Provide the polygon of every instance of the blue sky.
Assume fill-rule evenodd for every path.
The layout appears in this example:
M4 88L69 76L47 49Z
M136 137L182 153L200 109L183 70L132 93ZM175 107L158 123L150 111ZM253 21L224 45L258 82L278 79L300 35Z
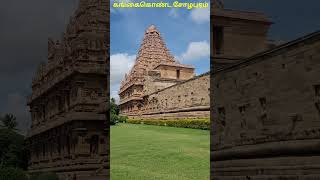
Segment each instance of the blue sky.
M165 42L172 55L176 57L181 63L194 65L196 69L196 75L210 71L210 62L209 58L210 50L210 39L209 8L203 9L194 9L190 10L179 8L145 8L133 9L135 8L125 9L113 8L111 3L110 35L111 39L110 53L111 51L111 96L117 98L117 92L119 88L119 84L124 75L125 72L129 71L134 62L135 56L139 49L143 38L145 29L153 24L156 26Z

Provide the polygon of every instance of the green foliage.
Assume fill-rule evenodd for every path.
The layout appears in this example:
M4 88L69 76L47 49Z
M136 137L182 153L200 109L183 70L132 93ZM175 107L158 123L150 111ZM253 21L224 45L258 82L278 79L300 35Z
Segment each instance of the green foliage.
M7 114L1 118L2 125L3 125L0 129L0 180L29 180L26 174L23 170L27 170L27 151L25 142L24 137L16 132L16 128L17 124L16 118L11 114Z
M128 123L137 124L145 124L150 125L165 126L176 127L187 128L200 129L209 130L210 128L210 120L208 119L187 119L169 120L150 119L128 119L127 121Z
M128 119L128 117L126 116L119 116L119 122L126 123Z
M31 176L30 180L59 180L58 176L56 174L52 173L44 173L40 174Z
M9 129L15 129L17 126L16 116L15 118L13 114L6 114L5 116L1 118L1 122L3 123L3 126Z
M4 168L0 169L0 180L28 180L28 178L24 172L23 170L14 168L10 167L12 168Z
M115 99L113 98L111 98L110 105L110 110L111 114L114 114L119 115L119 112L120 110L118 106L115 102Z
M110 118L110 125L114 125L119 122L119 116L115 114L111 113Z
M110 125L114 125L118 123L119 122L126 122L128 118L129 117L123 116L119 116L119 112L120 112L119 106L115 103L115 99L113 98L111 98L110 105Z
M119 108L117 104L115 103L115 99L113 98L111 98L110 105L110 125L114 125L118 123L119 121L119 115L118 117L119 112Z
M17 167L22 169L26 169L27 167L27 152L25 144L24 137L13 130L11 129L4 128L0 130L0 168L9 167Z

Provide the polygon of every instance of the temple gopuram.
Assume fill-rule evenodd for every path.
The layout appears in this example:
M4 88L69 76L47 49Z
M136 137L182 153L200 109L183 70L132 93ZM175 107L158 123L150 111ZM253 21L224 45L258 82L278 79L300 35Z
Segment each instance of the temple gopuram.
M78 8L72 17L61 40L55 40L49 39L48 44L48 62L44 63L40 65L32 82L32 95L29 97L28 102L32 118L32 124L31 129L28 133L27 138L29 149L29 156L28 173L33 174L44 172L53 172L57 174L61 180L67 179L78 180L100 180L108 178L109 168L108 158L109 152L109 128L107 117L108 88L108 67L107 59L109 56L109 46L107 42L109 31L109 23L107 19L109 11L109 2L105 0L80 0Z
M152 25L146 29L142 43L137 55L134 66L129 73L125 75L124 79L121 83L119 94L120 98L120 113L131 118L159 118L163 119L180 118L192 118L209 117L209 74L207 73L199 76L195 76L193 65L187 65L179 63L170 53L165 44L159 32L155 26Z

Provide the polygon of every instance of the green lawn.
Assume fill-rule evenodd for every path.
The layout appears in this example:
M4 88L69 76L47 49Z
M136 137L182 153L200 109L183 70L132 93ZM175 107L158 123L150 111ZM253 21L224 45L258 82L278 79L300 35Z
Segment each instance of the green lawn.
M111 127L111 180L209 180L210 174L210 138L209 131L192 129L145 125L123 124L119 124Z

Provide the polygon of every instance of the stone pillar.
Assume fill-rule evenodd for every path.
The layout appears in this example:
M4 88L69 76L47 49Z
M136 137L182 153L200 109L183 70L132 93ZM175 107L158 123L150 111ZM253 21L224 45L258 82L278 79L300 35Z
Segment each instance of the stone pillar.
M89 142L90 148L90 155L93 156L97 156L99 153L99 147L100 149L99 142L99 135L95 134L93 136L92 134L89 138L90 144Z
M90 146L86 141L86 136L79 135L81 136L78 137L78 141L76 150L77 154L84 155L88 155L90 152Z
M72 159L74 159L76 154L76 147L77 149L76 145L77 147L78 138L77 134L73 131L72 130L70 137L71 135L70 144L70 155Z
M107 141L107 138L104 136L100 136L99 145L99 154L108 154L109 149L108 151Z
M44 150L44 161L47 161L48 159L48 141L47 134L44 134L43 140Z
M68 108L68 99L67 101L68 96L68 92L66 91L64 91L63 94L63 103L62 101L63 105L63 111L66 112L67 112Z
M133 111L137 111L138 109L137 104L133 104Z
M53 131L51 135L52 135L52 143L51 141L52 145L52 160L55 160L57 157L57 153L58 155L57 150L57 135L55 131Z
M77 135L77 139L78 141L76 143L75 150L75 154L78 155L89 155L90 153L90 144L89 144L86 142L87 136L86 137L87 133L87 129L85 128L78 128L74 130L75 132L76 137Z

